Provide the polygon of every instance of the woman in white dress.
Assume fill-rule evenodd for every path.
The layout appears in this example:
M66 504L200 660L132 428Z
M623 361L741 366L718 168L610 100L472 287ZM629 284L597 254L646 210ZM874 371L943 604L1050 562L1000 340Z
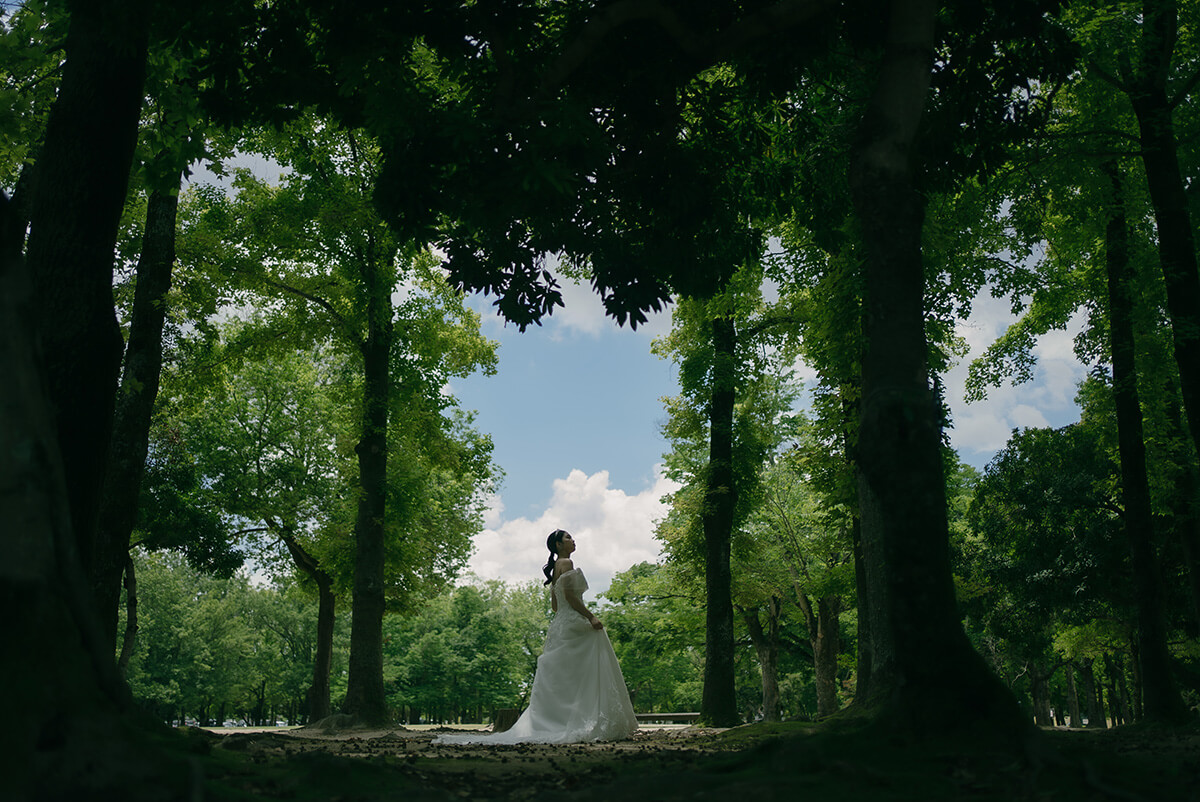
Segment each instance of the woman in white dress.
M574 566L570 556L575 551L575 542L569 533L558 528L546 539L550 557L543 571L551 588L554 614L536 670L529 705L510 729L494 734L473 733L438 736L433 743L476 743L499 744L528 743L571 743L629 738L638 727L619 664L602 623L587 608L581 596L588 586L581 570Z

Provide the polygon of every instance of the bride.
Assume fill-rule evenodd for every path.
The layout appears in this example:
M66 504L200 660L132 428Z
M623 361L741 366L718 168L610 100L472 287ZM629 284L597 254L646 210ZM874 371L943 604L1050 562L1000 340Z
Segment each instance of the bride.
M435 744L485 743L490 744L536 743L570 743L628 738L638 727L618 661L602 624L585 606L581 596L588 586L581 570L574 567L570 556L576 548L570 533L558 528L546 539L551 558L543 569L547 585L551 585L553 617L541 656L538 660L529 705L510 729L499 733L442 735L434 739Z

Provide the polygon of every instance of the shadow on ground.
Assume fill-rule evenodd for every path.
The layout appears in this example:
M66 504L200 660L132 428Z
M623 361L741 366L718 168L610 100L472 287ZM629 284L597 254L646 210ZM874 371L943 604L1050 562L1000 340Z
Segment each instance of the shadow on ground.
M326 731L315 729L221 735L189 729L196 770L193 799L384 800L718 800L736 802L813 799L882 802L892 800L1200 800L1200 730L1127 727L1109 731L1047 730L1025 744L978 746L959 739L913 746L863 732L834 732L809 724L758 724L726 730L696 729L641 731L630 741L608 744L472 746L434 746L435 731L385 730Z

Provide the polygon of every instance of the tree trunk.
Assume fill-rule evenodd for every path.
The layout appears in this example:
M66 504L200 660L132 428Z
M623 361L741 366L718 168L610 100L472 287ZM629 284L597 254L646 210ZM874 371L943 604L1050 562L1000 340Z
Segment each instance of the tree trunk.
M178 196L176 192L153 191L149 197L141 253L137 267L137 281L119 394L115 406L112 437L105 476L90 573L98 610L108 636L115 639L121 578L127 563L131 533L136 521L140 489L146 459L152 414L159 387L162 359L162 338L166 312L166 300L175 254L175 239Z
M874 677L875 649L879 642L876 636L877 627L872 622L880 612L872 609L872 602L878 603L883 599L883 593L868 593L869 582L868 575L877 576L879 571L868 572L861 534L861 516L855 516L852 528L852 538L855 570L856 608L858 622L855 691L855 703L867 703L876 696L874 689Z
M314 581L318 590L318 615L317 638L313 669L312 682L306 694L307 712L311 723L330 716L331 712L330 674L335 620L335 601L332 578L319 564L317 560L300 544L290 532L285 531L281 536L296 566Z
M1069 721L1069 726L1076 728L1081 727L1083 718L1075 676L1076 669L1072 663L1068 662L1064 667L1067 686L1067 702Z
M6 682L19 692L11 694L7 707L9 732L5 742L5 792L15 798L71 799L127 796L131 782L161 783L161 795L184 798L184 781L155 770L162 758L157 748L143 743L121 717L132 701L115 668L112 643L103 636L73 535L66 483L51 406L36 355L31 282L19 258L21 231L10 217L7 198L0 192L0 377L0 409L4 418L0 430L0 544L0 625L9 653L21 656L5 662Z
M779 623L781 608L779 599L773 597L766 603L767 617L767 626L764 628L759 618L757 609L740 609L745 621L760 665L762 686L762 715L764 721L780 721L779 706L780 701L778 679Z
M1106 714L1102 703L1102 699L1094 671L1092 658L1086 658L1080 662L1079 667L1080 679L1083 687L1088 719L1087 728L1107 728Z
M1179 162L1173 122L1173 108L1167 94L1167 82L1178 31L1178 9L1176 0L1143 0L1139 70L1128 93L1138 121L1142 155L1151 202L1154 209L1159 256L1165 282L1176 360L1178 365L1186 415L1193 443L1200 449L1200 273L1197 262L1195 237L1182 173Z
M1167 387L1166 418L1171 439L1180 443L1184 447L1174 449L1174 459L1180 467L1177 474L1171 503L1174 533L1180 542L1188 575L1191 606L1191 619L1186 626L1189 635L1194 638L1200 635L1200 467L1195 450L1188 446L1188 435L1185 431L1175 386Z
M145 2L94 3L87 0L71 2L62 84L48 119L31 206L27 261L34 283L41 353L66 481L73 531L85 572L95 560L93 544L113 419L114 402L123 343L114 313L112 286L115 240L124 203L138 126L147 49L148 10Z
M703 518L706 553L706 642L704 675L700 718L711 726L726 727L736 725L739 720L736 706L730 548L737 494L733 469L733 424L736 393L736 331L732 318L717 318L712 321L714 356L712 372L712 398L710 408L710 452Z
M1163 720L1180 720L1187 714L1170 672L1166 624L1162 600L1162 587L1153 540L1153 516L1143 434L1143 422L1137 384L1136 353L1133 324L1134 270L1129 258L1128 229L1124 207L1124 192L1117 165L1108 162L1104 168L1113 189L1106 229L1106 262L1113 376L1113 393L1116 412L1124 510L1123 522L1130 545L1138 612L1138 637L1147 717Z
M940 412L930 385L924 324L921 240L924 208L911 161L932 69L935 5L931 0L895 0L891 5L886 49L876 85L861 120L851 156L850 188L866 251L863 386L858 443L860 513L869 605L883 613L881 620L872 616L873 657L870 702L882 704L881 721L912 736L944 733L947 725L979 728L984 722L1001 738L1031 729L1012 694L1000 683L968 641L958 617L949 559L946 503L940 446Z
M824 718L838 711L837 683L838 659L841 649L840 627L841 597L836 595L828 595L817 601L816 632L812 642L814 657L814 670L817 700L817 718Z
M1035 722L1039 726L1053 727L1054 723L1050 702L1048 681L1050 674L1042 666L1036 665L1030 668L1030 686Z
M120 654L117 663L117 668L120 675L125 678L136 644L136 638L138 630L137 599L137 589L134 560L127 550L124 577L124 585L126 596L126 622Z
M385 527L387 460L387 431L390 384L389 358L392 339L390 288L382 279L381 271L372 264L365 269L368 298L368 335L363 344L364 378L363 429L356 450L360 473L360 495L355 526L355 553L350 656L345 711L368 725L384 725L388 720L383 676L382 625L385 608Z

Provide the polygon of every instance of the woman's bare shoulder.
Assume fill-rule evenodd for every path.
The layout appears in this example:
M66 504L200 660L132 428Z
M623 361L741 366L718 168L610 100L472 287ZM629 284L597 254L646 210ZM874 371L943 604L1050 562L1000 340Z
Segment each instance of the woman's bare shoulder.
M573 569L573 562L568 558L561 558L556 561L554 576L556 579L563 574Z

